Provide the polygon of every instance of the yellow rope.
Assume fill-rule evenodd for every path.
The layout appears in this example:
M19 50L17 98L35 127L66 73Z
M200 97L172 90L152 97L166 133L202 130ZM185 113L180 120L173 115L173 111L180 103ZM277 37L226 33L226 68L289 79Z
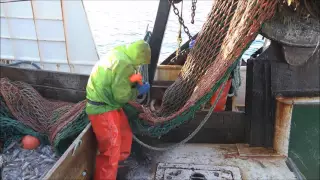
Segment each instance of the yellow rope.
M178 58L178 56L180 52L181 43L182 43L181 31L182 27L181 23L178 24L180 24L179 27L178 35L177 39L178 47L176 51L176 61ZM181 1L181 16L182 18L183 6L183 1Z

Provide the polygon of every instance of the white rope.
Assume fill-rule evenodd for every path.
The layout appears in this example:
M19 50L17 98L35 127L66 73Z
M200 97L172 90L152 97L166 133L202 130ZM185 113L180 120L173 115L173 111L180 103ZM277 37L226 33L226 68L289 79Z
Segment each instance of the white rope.
M209 110L206 116L205 117L198 126L190 135L180 142L176 144L170 146L164 147L157 147L151 146L145 143L140 140L133 134L133 139L141 145L146 148L157 151L166 151L177 147L186 143L196 135L201 129L208 120L210 117L218 102L221 96L227 82L227 79L223 84L221 90L220 90L217 98L214 103Z
M143 78L143 82L149 82L149 76L148 69L148 65L142 65L141 67L140 65L139 71ZM143 95L142 98L138 99L140 98L137 98L137 102L140 104L144 102L147 97L147 102L144 104L149 104L150 100L150 90L149 92Z
M233 75L232 82L231 80L232 84L232 88L233 90L231 94L228 94L228 97L237 96L237 92L239 89L241 85L241 76L240 72L241 64L241 60L239 60L239 61L233 72L234 72Z
M143 78L143 82L149 82L149 78L148 65L143 65L139 67L139 71ZM143 95L141 99L137 98L137 102L140 104L142 104L145 100L147 97L147 102L144 104L149 104L150 100L150 90L149 92ZM144 38L145 41L149 43L151 37L151 33L152 32L148 31L148 27L147 25L146 34Z
M166 147L157 147L151 146L143 142L139 139L133 134L133 139L138 143L144 147L152 150L159 151L166 151L174 148L186 143L196 135L201 129L208 120L209 119L219 100L227 82L227 79L223 84L221 89L219 93L217 98L214 103L209 110L207 115L206 116L201 122L198 126L190 135L180 142L176 144ZM142 74L144 83L145 82L149 82L148 65L142 65L144 66L140 66L139 71ZM147 105L150 101L150 90L147 94L143 95L144 96L140 99L137 99L137 102L141 104L142 103L143 103L147 96L147 98L148 98L146 103ZM147 32L145 39L148 42L149 39L147 39L148 37L151 38L147 35L149 35L147 30L146 34Z

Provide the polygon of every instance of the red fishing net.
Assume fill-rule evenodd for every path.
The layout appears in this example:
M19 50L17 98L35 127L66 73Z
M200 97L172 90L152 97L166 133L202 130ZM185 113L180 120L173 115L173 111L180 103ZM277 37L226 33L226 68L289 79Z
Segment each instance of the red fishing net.
M182 115L192 107L198 103L206 103L199 100L212 90L220 85L223 77L231 66L236 62L254 39L255 38L264 22L272 17L275 11L278 0L216 0L202 29L197 38L193 49L191 50L178 78L173 85L168 88L163 98L161 109L156 112L151 112L149 108L144 108L135 103L130 104L141 112L139 117L144 120L150 121L156 123L161 123L175 119Z
M62 137L56 137L59 132L67 126L75 131L77 130L76 123L72 127L68 126L73 123L82 113L84 109L85 105L85 101L80 102L76 104L45 99L30 85L22 82L13 82L5 78L1 78L0 83L0 95L5 102L10 112L16 120L21 122L25 125L28 126L37 132L43 134L47 135L52 144L55 138L59 139Z

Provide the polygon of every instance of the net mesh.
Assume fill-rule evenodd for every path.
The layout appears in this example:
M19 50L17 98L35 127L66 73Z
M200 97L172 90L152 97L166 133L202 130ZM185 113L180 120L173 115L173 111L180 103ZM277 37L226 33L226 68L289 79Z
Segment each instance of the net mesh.
M209 101L212 96L221 85L224 82L228 79L230 74L237 64L239 58L256 36L263 23L273 16L278 0L216 0L203 27L196 40L196 43L190 52L186 61L177 80L167 89L162 102L161 108L155 112L151 112L149 108L144 107L137 103L131 102L124 107L132 128L135 133L144 134L155 137L161 136L172 129L193 118L202 105ZM22 82L13 82L5 78L1 78L0 83L1 122L0 125L1 130L0 139L6 143L12 139L16 139L26 134L34 135L44 142L53 145L58 153L62 153L67 148L69 144L89 122L84 112L85 100L76 104L45 99L30 85Z
M136 133L141 133L153 136L161 136L186 121L191 119L195 116L195 112L205 103L209 100L212 95L224 81L226 81L241 55L248 47L257 35L259 30L264 22L272 17L275 11L278 0L216 0L202 29L197 38L193 49L191 50L178 78L165 92L160 110L153 112L148 108L142 106L132 101L129 105L125 106L125 110L129 118L131 125L137 130Z
M48 140L45 136L41 134L36 132L22 123L15 120L13 116L10 112L3 99L1 95L0 98L0 131L0 142L3 142L5 147L9 145L14 141L18 140L24 134L28 134L36 137L44 144L48 144Z
M11 140L15 140L27 134L38 137L44 144L49 144L53 145L57 152L61 154L69 146L72 141L85 127L89 122L84 110L85 104L85 100L76 104L45 99L29 84L17 81L16 83L6 78L1 78L0 83L0 96L1 108L0 112L1 116L0 123L1 129L0 140L4 141L7 145Z

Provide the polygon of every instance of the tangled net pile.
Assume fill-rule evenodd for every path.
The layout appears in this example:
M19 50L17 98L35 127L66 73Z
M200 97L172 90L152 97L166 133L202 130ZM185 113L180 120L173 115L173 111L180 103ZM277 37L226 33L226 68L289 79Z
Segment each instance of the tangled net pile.
M148 109L134 102L132 102L124 108L132 126L136 133L144 134L155 137L159 137L172 129L193 118L202 105L208 101L223 82L227 80L230 74L235 67L240 57L257 35L263 23L274 15L278 0L216 0L206 22L203 27L196 40L196 43L189 54L186 62L177 80L166 90L160 110L156 112L152 112Z
M48 100L42 97L31 85L21 82L13 82L6 78L1 78L0 83L0 103L1 107L0 112L0 127L1 131L0 136L0 141L4 142L5 146L27 134L37 137L44 144L51 144L55 149L58 154L62 154L76 137L85 127L89 122L84 110L85 104L85 100L76 104L71 103Z

